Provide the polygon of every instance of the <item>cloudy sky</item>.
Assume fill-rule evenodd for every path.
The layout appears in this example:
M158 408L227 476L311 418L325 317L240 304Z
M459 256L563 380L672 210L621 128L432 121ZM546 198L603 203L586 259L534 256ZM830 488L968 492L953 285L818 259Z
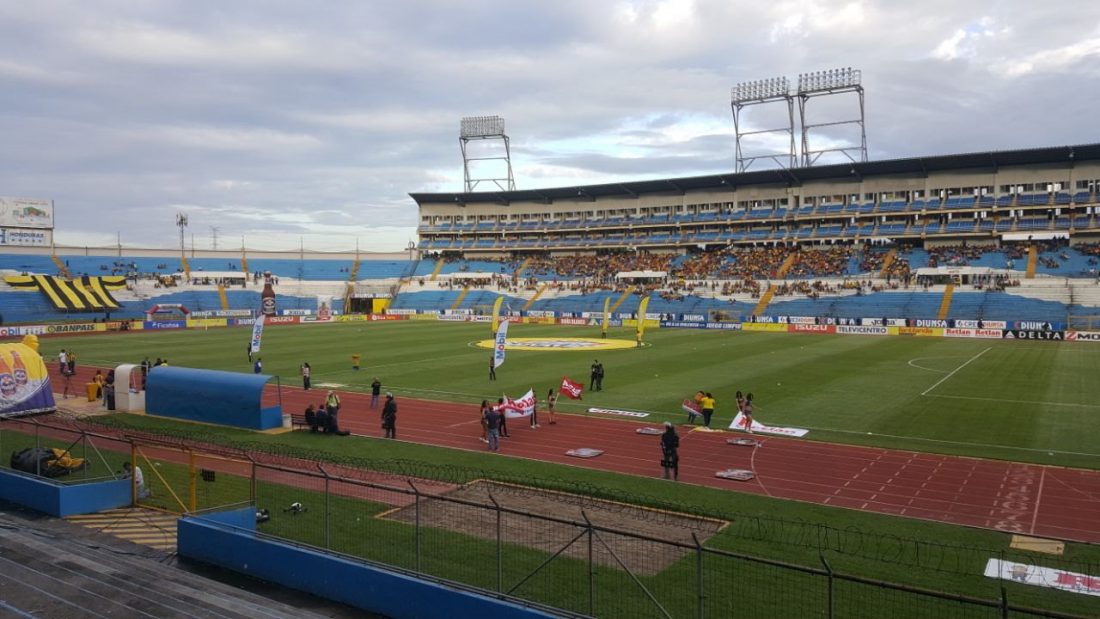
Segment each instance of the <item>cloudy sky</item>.
M973 1L647 0L628 1L410 0L402 2L259 0L80 0L0 1L0 195L54 199L58 243L84 245L124 244L133 247L178 246L175 213L187 213L196 248L228 248L285 249L397 250L415 238L416 207L408 192L462 191L463 175L457 128L463 116L499 114L506 119L516 183L520 189L726 172L734 169L730 86L741 81L847 66L862 69L871 159L1087 142L1100 140L1100 3L1060 0ZM856 109L854 99L820 106L820 120L849 119ZM754 127L771 128L775 122L762 110L744 116ZM820 144L843 144L851 137L842 126ZM748 154L767 152L771 144L763 135ZM474 175L499 176L498 170L482 167Z

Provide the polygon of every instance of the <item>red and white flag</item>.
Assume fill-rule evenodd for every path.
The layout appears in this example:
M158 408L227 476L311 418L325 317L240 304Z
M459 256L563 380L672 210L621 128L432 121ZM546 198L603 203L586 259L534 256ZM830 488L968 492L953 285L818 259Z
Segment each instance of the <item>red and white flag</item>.
M572 381L567 377L563 377L559 391L571 399L579 400L582 399L583 389L584 391L583 383L579 383Z
M689 399L685 399L682 403L682 409L688 413L690 418L693 419L697 416L701 414L701 410L697 402L693 400Z
M514 400L505 396L504 403L497 406L497 410L501 412L508 418L513 418L524 417L532 415L535 409L536 397L532 388L523 397Z

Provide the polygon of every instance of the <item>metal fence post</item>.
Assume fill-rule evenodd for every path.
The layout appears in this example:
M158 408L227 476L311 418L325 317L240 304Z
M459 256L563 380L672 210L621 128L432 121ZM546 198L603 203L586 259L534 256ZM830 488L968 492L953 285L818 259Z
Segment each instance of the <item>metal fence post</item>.
M1006 588L1002 585L1000 588L1001 600L1000 610L1001 612L1001 617L1004 619L1008 619L1009 615L1009 611Z
M703 549L694 530L691 534L696 548L697 606L697 616L701 619L705 618L705 590L704 567L704 560Z
M420 513L420 494L418 489L411 480L406 480L409 486L413 489L415 498L414 510L415 520L415 570L419 573L421 570L421 536Z
M488 491L488 497L493 504L496 512L496 540L497 566L497 589L498 593L503 593L503 566L502 559L503 555L502 548L502 512L501 507L494 497L491 491Z
M833 571L830 566L823 553L819 553L820 559L827 572L827 618L832 619L834 616L834 582Z
M316 465L324 477L324 541L326 549L331 549L331 520L330 516L331 508L330 476L319 461Z
M594 548L593 544L594 540L594 533L593 526L585 511L581 509L581 514L586 523L587 536L588 574L588 615L595 616L594 608L595 582Z

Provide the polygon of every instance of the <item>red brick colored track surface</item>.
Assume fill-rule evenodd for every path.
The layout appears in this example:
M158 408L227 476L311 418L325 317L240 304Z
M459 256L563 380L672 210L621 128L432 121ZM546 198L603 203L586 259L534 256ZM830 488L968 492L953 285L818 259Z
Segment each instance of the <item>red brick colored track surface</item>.
M1059 539L1100 543L1100 471L1094 471L855 446L758 435L759 448L727 445L728 438L747 436L737 432L699 432L681 428L680 482L841 507ZM509 421L510 438L502 440L501 454L653 478L661 476L659 437L638 434L635 430L647 424L617 419L558 414L558 423L551 426L540 412L541 429L532 429L522 420ZM472 451L483 451L477 407L473 405L405 398L398 395L397 434L400 440ZM340 426L357 435L381 437L379 409L369 409L369 395L341 391ZM297 412L324 399L325 390L304 391L283 386L283 410ZM715 472L729 468L750 469L756 479L744 483L716 478ZM567 450L581 447L605 450L598 458L582 459L564 455Z

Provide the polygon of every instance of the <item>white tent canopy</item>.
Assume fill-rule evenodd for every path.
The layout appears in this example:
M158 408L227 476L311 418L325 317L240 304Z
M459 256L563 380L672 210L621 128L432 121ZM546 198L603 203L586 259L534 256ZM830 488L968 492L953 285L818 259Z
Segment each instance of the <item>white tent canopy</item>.
M444 274L439 277L446 278L457 280L491 280L496 274L488 272L455 272L457 273Z

